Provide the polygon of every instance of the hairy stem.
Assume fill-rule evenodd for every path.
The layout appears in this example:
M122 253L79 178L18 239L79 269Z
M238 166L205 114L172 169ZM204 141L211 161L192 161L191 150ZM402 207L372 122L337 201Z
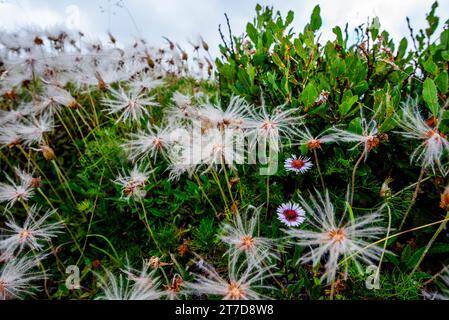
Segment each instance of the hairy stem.
M357 169L365 155L365 150L364 150L358 159L353 169L351 181L351 191L350 200L350 204L352 207L355 188L355 177Z
M404 214L404 215L398 230L401 230L405 222L408 215L416 201L419 191L420 185L422 181L424 173L424 167L422 167L420 172L413 195L408 207Z

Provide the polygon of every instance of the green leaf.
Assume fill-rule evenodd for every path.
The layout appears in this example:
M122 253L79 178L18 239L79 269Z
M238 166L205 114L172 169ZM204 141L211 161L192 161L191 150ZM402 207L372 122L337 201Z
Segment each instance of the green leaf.
M253 43L257 43L257 41L259 34L257 30L252 23L248 23L246 27L246 32Z
M448 72L446 71L442 71L435 80L435 83L440 92L440 93L445 94L448 90Z
M379 32L380 26L380 22L378 17L375 17L370 27L370 31L372 36L372 38L376 38Z
M434 243L430 249L429 248L429 253L439 253L437 254L445 253L449 252L449 245L448 245L444 243Z
M425 70L430 73L432 74L436 74L438 70L438 68L434 61L433 61L431 56L430 56L427 61L423 64Z
M437 89L434 82L431 78L427 78L424 82L423 91L422 95L423 95L424 102L425 100L427 106L434 116L438 116L440 106L439 106L438 102Z
M409 269L412 269L417 264L425 249L426 248L421 248L415 251L413 255L412 254L408 260L407 260L406 264Z
M322 20L320 16L320 6L318 5L314 7L311 17L310 26L311 30L314 31L318 30L321 26L322 22Z
M294 12L290 10L287 15L285 22L285 26L288 26L293 21L294 17Z
M350 110L351 108L358 99L358 97L357 95L353 95L355 96L348 97L341 103L339 107L339 111L341 116L345 116Z
M343 46L343 38L341 28L338 26L337 26L332 29L333 33L337 36L337 43L341 46Z
M309 82L306 86L304 90L301 95L301 100L305 107L306 106L311 106L314 102L316 99L318 95L318 91L313 83L314 82Z
M398 59L398 60L403 58L406 52L407 46L407 40L404 36L400 42L398 50L396 59Z
M281 68L285 68L285 65L279 57L277 53L275 51L272 55L272 59L275 64Z

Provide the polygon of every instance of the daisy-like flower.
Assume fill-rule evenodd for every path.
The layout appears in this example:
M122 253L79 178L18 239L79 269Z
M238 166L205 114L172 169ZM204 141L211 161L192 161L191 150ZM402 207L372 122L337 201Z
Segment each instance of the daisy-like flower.
M298 158L296 155L292 155L291 157L285 160L284 166L286 170L295 172L296 173L300 173L304 174L305 173L311 168L313 164L311 162L309 157L299 156Z
M197 264L198 267L204 274L195 273L195 278L196 282L185 284L185 289L193 293L218 296L225 300L255 300L266 299L268 298L255 291L262 288L269 289L274 289L271 287L262 285L263 280L268 277L267 273L271 267L257 268L249 264L243 272L235 264L231 263L229 265L229 272L228 277L224 278L216 271L214 267L201 259Z
M436 127L429 125L427 121L423 119L417 106L410 98L403 106L402 111L402 116L398 122L399 126L406 132L397 132L406 138L423 141L416 149L415 149L410 158L411 162L415 161L420 162L423 167L427 168L430 167L434 173L435 171L436 166L444 176L448 171L444 169L441 162L443 157L449 150L449 143L446 135L439 131L439 125L441 121L436 120Z
M342 214L340 221L337 221L335 209L330 199L328 191L326 189L324 197L318 192L316 199L312 194L310 197L311 205L309 205L305 199L301 197L301 204L307 213L312 218L308 219L313 230L297 229L289 229L284 231L292 238L291 244L312 248L312 251L302 256L297 262L306 263L312 262L316 266L326 257L325 267L326 271L323 275L321 279L326 279L328 283L335 279L340 258L351 258L359 266L358 262L360 261L370 265L378 261L382 248L375 246L368 246L372 240L376 239L380 235L385 233L386 229L375 225L381 221L380 212L376 212L352 219L347 222L342 222L345 217L346 211Z
M229 246L229 250L225 253L231 257L232 263L236 263L239 257L242 253L245 254L248 264L259 268L262 266L261 262L265 261L269 261L273 259L278 259L278 256L274 250L275 246L274 240L269 238L257 236L257 232L256 228L260 213L261 207L257 208L250 205L243 215L237 212L234 216L233 223L222 223L222 232L220 239ZM251 218L250 216L250 212L252 212Z
M146 271L138 276L136 276L132 273L127 275L126 280L123 274L121 274L117 277L109 270L105 270L105 276L95 273L98 279L99 285L102 291L102 294L95 298L98 300L154 300L158 299L163 295L154 286L153 280L147 277L148 275Z
M351 150L356 148L361 145L363 146L364 158L366 162L369 151L370 151L378 146L380 142L378 135L377 123L374 118L368 121L361 114L361 127L362 131L361 134L345 130L338 128L333 128L334 133L336 137L336 141L349 142L356 142L356 144Z
M37 286L33 283L44 278L44 274L39 271L32 271L37 268L37 267L44 256L24 256L20 258L12 258L7 260L0 268L0 300L21 299L28 295L32 295L37 288Z
M11 214L5 224L7 228L3 230L5 234L0 239L0 249L8 254L19 254L26 247L32 250L40 251L43 247L42 241L49 241L59 233L60 233L63 225L61 221L49 223L46 221L54 214L55 210L49 210L39 218L38 215L40 208L33 204L27 212L27 216L25 222L22 224L17 223Z
M114 113L121 112L121 114L116 121L116 123L121 121L125 122L129 119L133 121L138 121L144 116L149 114L147 107L150 106L155 106L159 105L155 102L155 98L153 96L149 97L145 97L146 93L141 93L141 88L131 88L128 93L120 86L118 90L110 88L109 89L113 99L102 99L102 104L107 107L104 111L108 111L108 114L112 114Z
M140 170L136 164L133 168L129 174L119 174L119 176L114 182L122 187L122 198L129 200L131 197L138 199L145 197L146 193L144 188L149 176L152 173L145 170L143 171Z
M130 134L130 138L124 146L129 150L129 159L133 161L139 160L146 156L150 156L156 160L158 153L165 154L167 149L175 142L176 135L172 134L173 130L170 126L164 127L159 127L155 125L148 125L146 131L139 130L139 132Z
M17 131L20 137L22 142L27 146L31 145L35 143L42 144L44 143L44 133L51 132L54 128L54 119L52 113L44 113L37 117L32 118L31 120L27 120L25 124L21 124L17 125Z
M6 208L10 208L12 206L18 201L28 201L32 197L34 193L34 189L32 183L32 176L23 172L20 169L16 168L14 170L19 179L18 178L19 182L14 181L10 176L5 173L5 176L9 183L0 182L0 202L7 202Z
M304 222L305 218L305 211L303 210L299 204L293 202L289 202L287 203L282 204L277 208L277 212L278 218L281 222L290 227L295 227L300 225Z

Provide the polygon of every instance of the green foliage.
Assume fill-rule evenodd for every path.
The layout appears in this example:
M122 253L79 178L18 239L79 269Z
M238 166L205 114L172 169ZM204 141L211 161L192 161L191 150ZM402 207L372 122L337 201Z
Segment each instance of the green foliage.
M359 273L356 266L349 264L347 274L338 274L338 282L343 286L335 295L335 299L419 299L424 281L431 277L435 264L448 264L448 235L438 237L418 271L411 276L437 226L421 227L443 218L443 210L439 207L440 197L448 178L428 171L416 195L413 191L421 169L408 159L417 145L395 134L401 105L409 97L414 97L426 116L443 117L439 129L444 134L449 134L447 105L448 97L449 33L447 21L440 35L436 33L439 26L436 2L427 16L428 27L414 35L411 45L405 37L397 44L381 26L381 17L356 30L358 37L353 43L349 40L348 29L337 26L332 29L335 38L324 43L319 40L319 31L322 25L319 6L314 7L310 20L299 33L293 33L294 13L290 10L284 18L272 8L257 5L255 18L246 25L246 34L239 36L230 35L233 45L220 44L221 57L215 60L217 82L179 77L165 77L165 86L152 90L160 107L151 108L151 116L135 126L116 122L113 117L99 111L100 99L106 94L96 89L86 95L69 86L84 109L79 115L67 107L60 112L59 129L48 139L56 153L55 161L46 161L40 153L25 154L15 147L2 149L1 166L11 174L13 168L2 159L23 167L35 165L46 175L32 201L44 206L55 206L70 232L63 233L54 245L55 262L49 267L54 274L64 274L64 267L71 264L80 266L84 283L91 284L91 272L101 265L115 269L123 268L127 258L136 265L151 257L173 262L169 267L156 271L165 280L179 274L188 279L188 271L197 253L214 263L220 271L228 269L223 255L228 248L219 239L220 223L232 221L233 215L243 212L249 205L261 206L261 214L257 229L258 234L271 238L282 238L284 226L276 218L277 206L321 187L321 175L339 215L347 208L346 195L354 173L355 193L351 216L358 217L388 204L391 216L384 209L381 213L385 221L391 220L390 235L396 233L410 204L414 204L402 230L412 230L388 240L380 271L380 290L368 290L365 285L366 275ZM161 155L156 161L145 157L141 164L153 170L145 186L146 195L141 199L126 199L116 181L118 175L133 169L122 146L128 133L147 125L146 121L159 125L175 91L190 94L200 91L212 99L219 97L224 106L233 95L242 96L257 109L264 101L269 111L280 105L298 110L309 130L315 136L334 126L361 134L363 122L373 118L377 123L379 144L370 149L366 161L361 157L363 148L340 142L311 150L305 144L287 146L279 156L279 169L274 176L260 176L257 166L238 166L226 173L237 182L231 184L222 172L216 178L210 174L183 176L177 181L169 181L168 160ZM282 258L276 262L277 272L266 280L278 289L268 295L282 299L327 299L330 295L328 287L321 283L322 266L298 265L296 261L306 249L275 243ZM291 154L304 155L312 159L314 166L306 175L287 174L281 165ZM67 290L61 283L53 283L49 289L52 298L94 298L95 289L81 293ZM32 94L24 88L21 99L31 102ZM21 208L14 213L23 218L25 210ZM12 102L6 101L3 105L12 109ZM299 120L294 127L301 128ZM235 199L221 194L231 194Z

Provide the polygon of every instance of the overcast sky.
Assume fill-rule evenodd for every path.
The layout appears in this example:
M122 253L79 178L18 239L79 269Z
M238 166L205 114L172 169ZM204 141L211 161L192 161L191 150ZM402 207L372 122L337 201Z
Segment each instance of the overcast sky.
M380 18L381 26L397 39L409 35L405 18L409 16L415 29L426 27L425 15L429 10L434 0L276 0L131 0L5 0L0 0L0 28L11 29L30 25L49 26L60 24L80 29L90 35L98 37L109 31L122 43L128 43L138 36L143 37L156 46L163 43L162 35L184 44L188 39L195 40L200 34L210 44L211 48L216 48L220 42L218 24L227 25L223 13L228 13L233 31L237 35L244 32L246 23L254 18L256 4L270 5L285 14L290 9L295 12L294 27L301 30L307 22L314 6L320 3L323 25L320 31L323 39L333 38L332 29L335 25L343 26L348 21L351 31L357 26L376 16ZM438 11L441 26L449 17L449 0L440 0Z

